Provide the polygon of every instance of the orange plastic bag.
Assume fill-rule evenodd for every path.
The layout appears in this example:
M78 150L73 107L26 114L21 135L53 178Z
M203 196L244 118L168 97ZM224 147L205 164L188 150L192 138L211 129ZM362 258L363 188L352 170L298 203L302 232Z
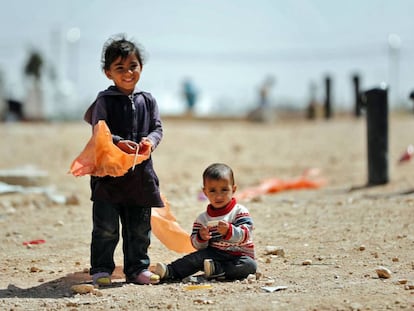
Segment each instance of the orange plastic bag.
M132 154L125 153L113 144L111 134L104 120L102 120L95 125L93 135L81 153L72 163L69 171L75 176L93 175L94 176L122 176L133 166L140 163L149 158L151 146L144 148L144 153ZM154 234L167 248L180 253L189 253L195 250L191 243L189 234L180 227L170 209L169 203L163 195L164 208L153 208L151 220L152 230Z
M148 144L148 148L141 148L138 154L129 154L124 152L113 144L111 133L104 120L100 120L95 126L93 135L81 153L72 163L70 169L70 173L76 176L90 175L102 177L105 176L122 176L132 167L140 163L149 158L150 154L150 144Z
M300 177L288 180L284 180L276 178L271 178L263 180L258 186L247 188L242 191L235 194L235 197L240 200L251 199L260 195L271 193L275 193L281 191L297 189L313 189L321 187L325 184L325 180L318 178L312 178L312 175L318 174L315 169L306 172Z
M153 208L152 211L151 223L152 231L157 238L169 249L179 253L190 253L195 251L191 243L189 234L180 227L170 209L170 205L166 198L162 195L162 199L164 203L164 208Z

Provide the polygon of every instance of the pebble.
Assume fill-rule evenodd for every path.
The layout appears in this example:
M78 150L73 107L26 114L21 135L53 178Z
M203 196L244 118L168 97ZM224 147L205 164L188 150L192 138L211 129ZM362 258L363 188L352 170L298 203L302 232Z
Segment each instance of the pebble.
M266 246L265 249L265 254L268 255L275 255L280 257L284 257L285 256L285 252L283 248L278 246Z
M392 272L387 268L382 266L381 266L377 268L376 267L376 272L379 278L383 278L387 279L391 277Z
M40 268L32 266L30 269L30 271L31 273L40 272L42 271Z
M74 293L81 294L86 294L90 293L97 296L102 296L102 292L101 292L94 287L93 285L89 284L76 284L71 287L71 289Z
M407 290L413 290L414 288L414 284L406 284L404 288Z

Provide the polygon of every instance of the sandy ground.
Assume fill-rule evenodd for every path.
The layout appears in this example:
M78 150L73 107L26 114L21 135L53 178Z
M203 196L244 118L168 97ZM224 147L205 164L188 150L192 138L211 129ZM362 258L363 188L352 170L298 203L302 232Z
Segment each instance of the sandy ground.
M276 177L287 181L300 175L306 170L315 169L327 182L324 187L314 190L294 190L265 195L243 202L250 210L255 222L255 239L260 273L257 278L238 282L209 282L209 288L190 290L182 283L142 286L125 284L121 267L117 268L113 287L82 295L73 293L70 286L89 282L89 248L91 228L91 204L89 200L89 177L75 178L67 173L70 164L83 148L91 133L90 128L83 123L19 124L0 124L1 140L0 169L10 169L30 165L48 172L46 184L55 186L55 194L79 199L77 204L62 204L41 193L16 193L0 195L0 310L337 310L414 310L414 254L414 195L408 192L414 189L413 162L397 165L398 158L409 144L414 142L414 116L392 116L389 123L389 184L367 188L366 119L341 118L311 122L278 120L271 124L259 124L242 121L164 120L165 135L162 143L153 155L156 169L160 178L162 191L168 199L180 225L189 232L194 218L207 204L199 199L202 171L211 162L226 162L234 168L239 190L257 185L265 178ZM150 254L152 263L172 260L181 255L169 250L153 236ZM275 246L283 249L285 256L266 255L266 246ZM376 271L379 266L387 267L392 273L390 278L379 278ZM28 247L22 242L44 238L45 243ZM266 293L265 287L287 286L282 290ZM116 253L117 266L122 265L122 253L119 246Z

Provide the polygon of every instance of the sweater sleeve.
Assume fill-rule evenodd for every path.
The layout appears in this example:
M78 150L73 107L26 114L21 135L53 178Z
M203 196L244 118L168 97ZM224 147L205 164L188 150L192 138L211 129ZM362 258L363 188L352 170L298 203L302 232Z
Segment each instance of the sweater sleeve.
M233 243L240 243L242 244L252 239L253 221L251 216L246 208L242 208L236 215L236 217L231 225L231 227L228 233L224 238L226 241Z
M202 226L197 220L193 223L193 225L192 232L190 237L193 247L198 250L206 248L209 244L209 242L210 241L201 239L200 234L199 236L199 231Z

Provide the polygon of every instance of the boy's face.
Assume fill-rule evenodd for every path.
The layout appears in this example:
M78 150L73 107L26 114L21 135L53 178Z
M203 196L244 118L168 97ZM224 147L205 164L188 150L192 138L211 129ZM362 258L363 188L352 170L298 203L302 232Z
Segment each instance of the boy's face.
M230 202L237 187L237 186L232 184L230 178L223 179L218 179L220 180L212 179L205 179L204 184L203 191L213 208L217 208L216 209L224 207Z
M131 94L135 88L136 85L139 80L141 72L141 67L139 62L135 54L129 54L123 61L120 56L111 64L109 70L105 70L106 76L113 81L120 91L127 95Z

